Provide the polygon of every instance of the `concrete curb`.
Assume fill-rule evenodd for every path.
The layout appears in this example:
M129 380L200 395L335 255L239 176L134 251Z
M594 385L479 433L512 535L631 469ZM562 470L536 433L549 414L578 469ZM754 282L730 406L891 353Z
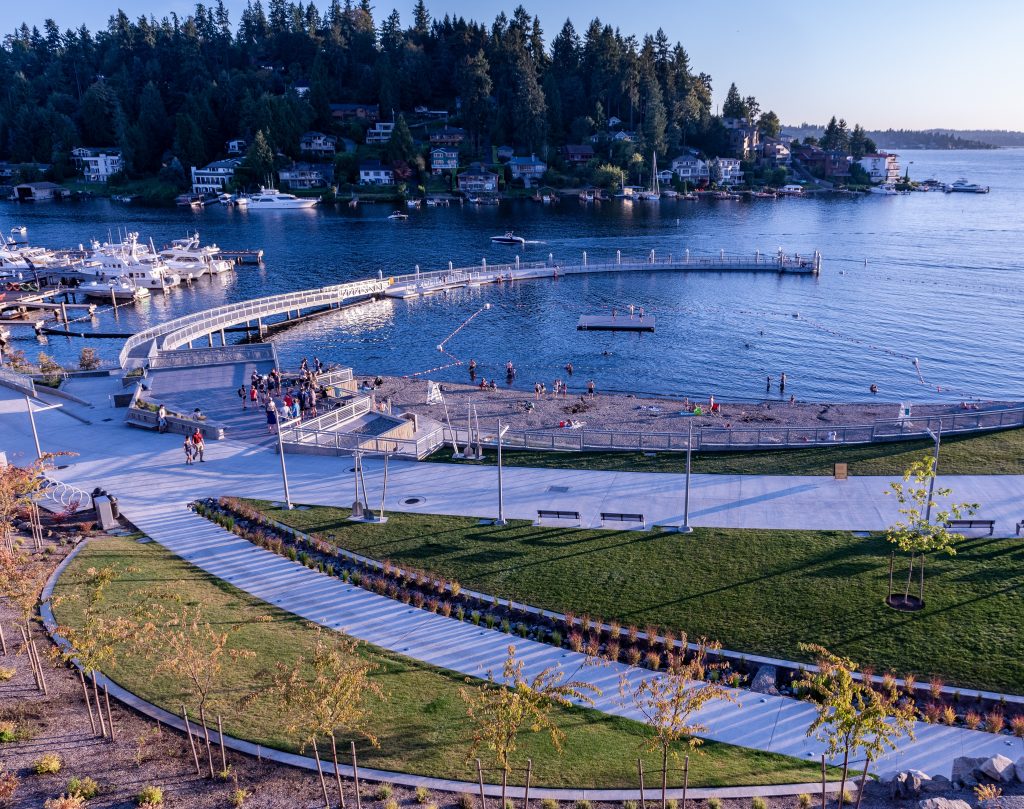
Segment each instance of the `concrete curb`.
M360 766L360 779L372 782L385 782L412 788L422 786L435 791L479 794L480 784L467 782L374 769ZM687 789L687 798L698 799L716 797L721 799L736 798L792 796L803 793L821 794L821 783ZM184 734L186 730L183 719L146 701L119 685L106 675L97 672L95 676L98 685L107 687L111 697L146 717L156 720ZM641 800L639 789L584 789L531 787L531 796L537 799L610 801ZM56 568L41 591L40 614L47 632L55 644L64 652L70 649L70 643L57 633L57 624L50 605L55 587L60 577L78 554L93 539L85 539L74 548ZM315 772L318 766L313 758L262 747L257 744L225 735L222 740L227 748L247 755ZM489 797L501 797L501 784L484 784L484 792ZM508 798L523 798L524 787L508 786L505 791ZM645 789L643 797L649 800L660 799L660 789ZM347 765L339 765L338 770L343 777L352 778L353 769ZM670 798L681 799L684 791L677 788L667 790ZM334 774L333 762L321 761L325 774ZM825 792L836 793L839 789L839 782L828 782ZM211 743L220 743L220 738L215 729L210 729ZM848 783L848 789L856 790L856 784ZM77 660L72 660L75 667L80 668Z

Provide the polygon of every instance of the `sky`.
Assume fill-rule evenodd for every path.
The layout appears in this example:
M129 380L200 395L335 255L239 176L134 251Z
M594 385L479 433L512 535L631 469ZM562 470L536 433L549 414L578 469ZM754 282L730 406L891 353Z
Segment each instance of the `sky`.
M833 114L869 129L950 127L1024 130L1024 105L1019 103L1018 85L1024 75L1024 4L1019 0L889 0L863 0L855 4L826 2L773 4L752 0L661 0L633 3L618 0L522 0L529 13L538 15L549 43L568 16L581 34L593 16L637 37L662 27L672 42L680 41L689 52L694 70L713 76L715 104L720 104L731 81L745 95L756 95L763 109L773 109L785 124L825 123ZM173 10L185 16L195 5L185 0L35 0L29 5L5 0L0 9L0 32L10 32L24 21L38 26L50 16L64 29L85 23L92 30L103 27L116 6L133 17L153 13L158 19ZM500 11L511 12L519 0L427 0L428 10L438 18L447 13L490 23ZM383 0L373 6L378 23L395 7L408 24L414 0ZM235 24L246 0L225 0ZM328 0L317 2L322 11Z

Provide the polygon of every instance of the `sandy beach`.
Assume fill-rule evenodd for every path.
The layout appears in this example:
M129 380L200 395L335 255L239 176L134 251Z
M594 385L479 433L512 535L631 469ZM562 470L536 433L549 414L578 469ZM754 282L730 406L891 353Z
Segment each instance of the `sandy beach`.
M585 380L577 380L568 395L556 397L549 391L540 399L533 392L500 385L496 390L482 389L475 385L444 382L441 387L450 419L464 425L469 404L475 405L480 422L492 423L497 417L515 429L559 429L562 422L575 421L590 429L612 429L653 432L686 432L687 425L744 428L776 426L801 427L818 427L834 425L868 425L880 420L894 420L899 414L899 403L877 399L865 402L837 403L772 401L739 403L719 402L720 410L717 415L706 414L708 401L695 402L706 412L703 416L682 415L687 400L597 391L593 399L581 395L578 388L585 386ZM376 388L377 402L390 401L393 409L425 415L445 422L445 405L426 403L428 382L423 378L380 377L383 383ZM912 405L912 415L920 417L964 412L960 403L924 403ZM1004 401L975 402L980 410L1010 407L1021 403ZM358 377L359 381L373 384L373 377Z

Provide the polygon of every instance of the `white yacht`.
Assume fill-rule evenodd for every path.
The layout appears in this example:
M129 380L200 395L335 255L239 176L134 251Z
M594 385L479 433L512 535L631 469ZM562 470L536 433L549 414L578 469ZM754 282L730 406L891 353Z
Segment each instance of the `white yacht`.
M319 198L299 198L294 195L281 192L272 188L261 187L259 193L248 195L248 210L279 209L292 209L311 208L319 202Z
M990 190L988 186L981 186L977 184L969 183L965 178L961 178L953 183L946 186L944 190L948 193L989 193Z
M0 239L0 276L8 276L36 270L42 270L60 266L66 266L69 262L59 257L48 249L37 247L17 246Z
M78 291L84 294L87 298L92 298L107 301L113 300L117 302L136 301L149 297L150 293L148 288L137 286L132 279L122 278L114 278L106 281L98 280L88 281L78 286Z
M173 240L170 246L160 251L159 256L171 271L179 274L184 281L195 280L207 274L214 276L230 271L233 267L232 263L219 257L221 250L216 244L201 246L198 232L185 238Z
M84 281L108 281L112 279L127 279L137 287L165 290L180 283L182 277L170 269L156 251L139 243L137 232L128 232L123 242L110 244L93 241L91 252L85 262L78 268L78 272Z
M870 193L881 195L895 195L898 193L894 185L890 183L886 183L884 184L872 186L868 189Z

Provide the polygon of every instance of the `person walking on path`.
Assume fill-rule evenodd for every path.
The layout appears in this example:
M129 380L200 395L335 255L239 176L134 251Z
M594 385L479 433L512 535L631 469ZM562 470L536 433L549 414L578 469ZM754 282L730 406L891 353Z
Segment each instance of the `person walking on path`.
M186 435L183 444L183 448L185 456L185 461L186 465L191 465L193 461L193 447L192 440L190 435Z
M278 415L276 406L272 398L267 401L265 408L268 429L268 433L272 434L277 430Z
M243 410L247 410L247 397L248 399L246 388L243 383L238 390L237 393L241 401Z
M200 462L205 462L204 455L205 446L203 436L199 428L196 429L192 436L193 452Z
M162 433L166 432L168 428L167 415L167 411L164 405L162 403L158 409L157 413L158 421L158 432Z

